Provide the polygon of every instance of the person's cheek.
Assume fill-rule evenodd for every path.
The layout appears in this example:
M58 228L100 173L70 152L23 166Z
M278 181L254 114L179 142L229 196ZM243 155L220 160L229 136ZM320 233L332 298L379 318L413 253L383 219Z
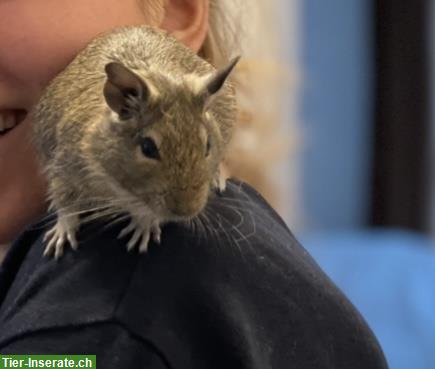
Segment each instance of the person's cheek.
M33 99L27 99L25 103L33 103L40 91L74 56L75 51L71 47L70 43L62 37L62 32L58 29L59 25L45 14L33 12L31 2L27 1L10 1L0 5L0 13L2 20L0 24L0 49L3 51L0 56L0 81L4 80L8 86L12 89L11 93L14 94L21 89L21 95L27 97L33 97Z
M101 0L91 1L77 0L72 3L58 0L25 0L9 1L4 4L0 1L0 13L2 20L0 24L0 50L10 50L0 57L0 73L5 73L16 78L16 85L26 86L30 94L39 91L74 58L81 49L96 36L117 26L129 24L145 24L145 19L134 5L135 1L129 0L121 4L112 0Z
M49 49L53 46L47 39L47 43L39 42L32 48L27 48L19 47L9 61L14 67L14 74L18 80L18 85L25 86L28 94L39 94L53 77L59 73L74 57L74 53L69 53L68 50L63 50L60 44L56 51Z

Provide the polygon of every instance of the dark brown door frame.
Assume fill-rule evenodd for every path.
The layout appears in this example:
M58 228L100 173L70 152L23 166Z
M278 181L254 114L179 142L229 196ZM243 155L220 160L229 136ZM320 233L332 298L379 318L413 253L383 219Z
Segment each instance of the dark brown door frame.
M371 224L377 226L391 226L423 231L428 231L429 195L428 191L429 175L430 115L429 27L430 17L430 2L426 0L400 1L395 0L374 0L375 22L376 88L375 95L374 162L372 188L372 199Z

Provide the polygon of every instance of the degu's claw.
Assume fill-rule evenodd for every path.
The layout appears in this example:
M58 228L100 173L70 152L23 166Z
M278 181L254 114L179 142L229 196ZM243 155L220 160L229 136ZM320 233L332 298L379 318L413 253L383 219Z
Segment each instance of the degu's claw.
M142 234L142 232L140 229L136 229L133 235L127 245L127 250L129 251L133 249L137 243Z
M161 242L161 230L159 226L158 225L154 225L151 230L153 237L153 241L160 245Z
M136 225L134 221L131 221L129 224L129 225L122 229L120 233L118 234L117 239L121 239L122 238L126 235L133 231L136 227Z
M132 217L130 224L122 230L119 236L122 237L128 233L134 231L134 232L126 246L128 251L130 251L138 245L139 252L142 253L147 252L151 236L156 243L160 243L161 237L161 232L158 221L151 222L151 226L148 219L144 218L138 218Z
M54 253L54 257L57 261L63 254L63 244L58 244L60 245L56 245L55 254Z
M144 253L148 250L148 246L150 237L150 233L149 232L142 234L142 239L140 244L139 247L139 251L140 253Z
M50 257L52 255L53 251L53 249L48 247L45 247L43 254L44 257Z
M218 196L221 196L225 190L226 188L226 178L221 175L217 176L219 177L216 177L213 183L213 186L215 191Z
M160 244L161 242L161 235L159 234L153 234L153 239L155 243Z
M72 249L76 250L78 247L78 243L75 236L76 223L69 222L64 219L60 218L52 228L46 232L44 236L43 241L47 243L43 253L44 256L51 256L54 254L54 259L59 259L63 255L65 243L69 242L72 248Z
M70 244L72 249L75 251L78 249L78 243L76 239L74 234L70 232L68 232L67 235L67 240L68 240Z
M46 242L49 238L53 238L52 237L56 231L56 227L53 227L53 228L46 232L43 238L43 242Z

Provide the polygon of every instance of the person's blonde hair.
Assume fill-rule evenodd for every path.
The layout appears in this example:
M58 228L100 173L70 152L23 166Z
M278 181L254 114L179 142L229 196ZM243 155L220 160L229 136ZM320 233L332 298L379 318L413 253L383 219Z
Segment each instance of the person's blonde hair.
M274 165L286 158L288 144L295 133L284 129L282 125L282 114L288 102L283 100L287 95L284 91L289 87L290 77L294 77L280 60L283 56L280 51L282 47L279 26L278 15L281 10L277 0L209 0L209 27L205 41L198 54L216 67L224 66L233 56L240 55L243 57L230 78L236 87L239 109L238 123L224 164L228 175L236 177L249 183L275 206L282 209L280 202L280 190L277 186L278 180L272 180ZM158 15L163 13L165 0L139 0L146 9L147 14L155 17L157 24L161 20Z

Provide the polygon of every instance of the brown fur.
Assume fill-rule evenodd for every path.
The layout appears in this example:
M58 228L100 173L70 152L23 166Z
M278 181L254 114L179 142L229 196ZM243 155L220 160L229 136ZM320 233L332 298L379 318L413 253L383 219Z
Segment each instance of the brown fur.
M192 216L200 212L205 205L211 189L217 186L219 175L219 168L230 140L236 116L236 106L233 88L227 81L204 113L203 100L195 91L196 80L216 72L215 68L166 33L147 26L134 27L122 27L94 39L48 87L33 113L35 140L39 155L49 181L49 197L52 207L66 215L109 206L112 210L125 211L143 202L160 221L173 220L171 214L176 213ZM157 92L136 118L120 121L107 105L102 92L107 78L103 67L111 62L121 63L153 86ZM161 155L160 162L140 157L137 138L145 136L156 138ZM205 157L207 135L211 140L211 155ZM150 123L150 111L157 111L156 120Z

